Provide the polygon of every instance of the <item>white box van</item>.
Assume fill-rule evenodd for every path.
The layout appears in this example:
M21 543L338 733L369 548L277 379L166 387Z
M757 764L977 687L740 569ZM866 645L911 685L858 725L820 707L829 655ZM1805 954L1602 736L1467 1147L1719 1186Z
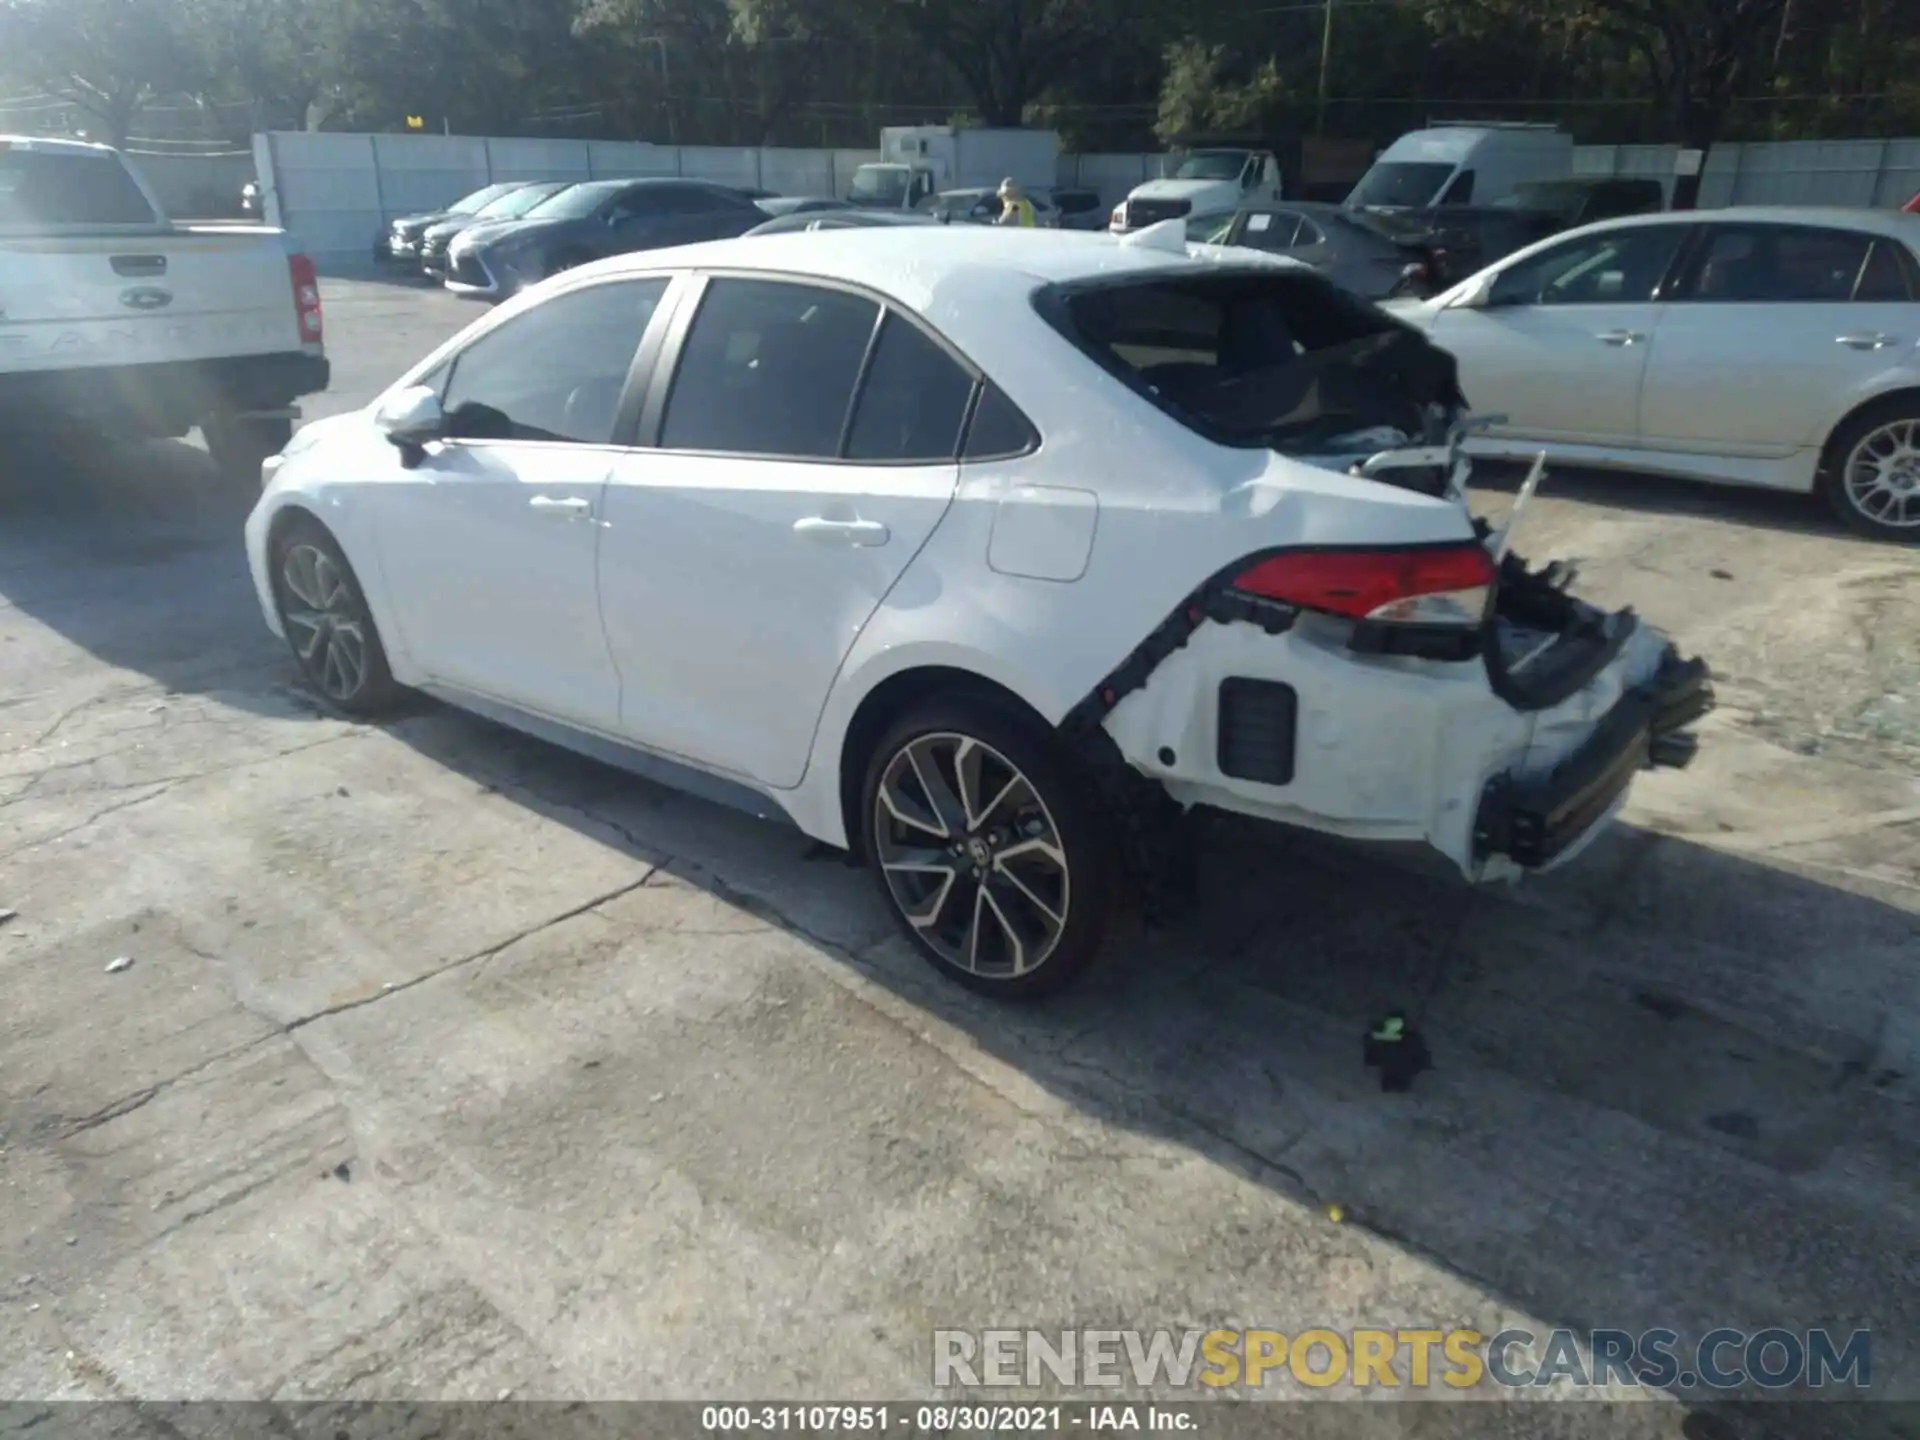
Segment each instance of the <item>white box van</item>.
M1516 186L1526 182L1564 178L1573 174L1573 137L1548 124L1463 122L1438 125L1401 136L1379 156L1344 202L1351 208L1386 209L1422 209L1443 205L1488 205L1511 196Z

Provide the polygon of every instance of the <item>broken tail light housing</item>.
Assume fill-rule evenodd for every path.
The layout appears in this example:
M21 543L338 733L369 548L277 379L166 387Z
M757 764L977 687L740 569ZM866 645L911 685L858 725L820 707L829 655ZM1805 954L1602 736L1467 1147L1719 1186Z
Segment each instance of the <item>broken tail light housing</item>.
M1375 625L1478 629L1491 605L1499 572L1485 549L1475 542L1462 543L1392 549L1309 549L1275 553L1255 560L1230 582L1235 591L1302 609Z
M324 323L316 268L311 258L303 254L295 254L289 257L290 279L297 312L302 343L321 343L324 338Z

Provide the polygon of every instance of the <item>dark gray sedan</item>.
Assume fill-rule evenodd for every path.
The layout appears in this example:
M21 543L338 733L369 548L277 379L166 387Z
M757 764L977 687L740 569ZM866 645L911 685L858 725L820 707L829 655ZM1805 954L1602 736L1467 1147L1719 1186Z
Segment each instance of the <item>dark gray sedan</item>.
M577 182L551 181L526 184L513 189L470 215L446 218L428 227L420 238L419 259L423 272L433 279L444 280L448 266L448 252L454 238L468 230L482 226L521 219L536 207Z
M533 209L520 221L473 227L457 237L450 248L446 289L462 295L501 299L551 275L607 256L736 236L766 220L766 213L739 189L695 180L657 178L653 179L590 181L570 186Z
M1368 299L1428 294L1440 277L1436 257L1421 239L1399 235L1367 214L1328 204L1293 202L1195 216L1186 221L1189 242L1239 246L1287 256L1308 264L1348 291Z

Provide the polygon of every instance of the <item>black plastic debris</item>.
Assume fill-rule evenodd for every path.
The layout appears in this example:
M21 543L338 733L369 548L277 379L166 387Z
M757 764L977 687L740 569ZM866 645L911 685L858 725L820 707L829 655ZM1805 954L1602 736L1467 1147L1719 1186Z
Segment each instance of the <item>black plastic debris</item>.
M1380 1072L1382 1091L1403 1092L1409 1090L1414 1079L1422 1072L1432 1068L1431 1056L1423 1037L1398 1013L1390 1013L1377 1022L1366 1034L1363 1045L1364 1065Z

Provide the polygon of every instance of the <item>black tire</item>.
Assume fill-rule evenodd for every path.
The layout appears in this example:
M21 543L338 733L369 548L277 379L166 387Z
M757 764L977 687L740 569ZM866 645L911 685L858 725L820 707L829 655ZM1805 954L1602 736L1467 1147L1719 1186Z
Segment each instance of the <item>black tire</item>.
M1056 993L1076 979L1096 956L1108 931L1118 887L1118 870L1101 808L1084 774L1050 730L1012 705L957 693L924 701L886 730L867 761L858 824L867 862L887 906L915 947L940 973L975 991L1001 999L1035 999ZM982 806L980 826L943 825L946 839L897 818L902 808L939 817L931 791L911 777L914 758L936 766L948 808ZM972 742L966 757L977 793L967 802L952 765L937 764L942 753L958 753L957 740ZM918 863L922 850L936 865L951 865L950 880ZM977 900L982 862L992 905ZM1009 771L1020 777L1024 791L1000 784ZM889 795L899 810L883 803L882 788L890 783Z
M280 453L293 437L293 423L289 418L271 419L210 419L203 422L202 429L209 453L224 480L236 486L259 488L262 480L261 470L265 460Z
M1911 444L1920 447L1920 395L1897 395L1863 409L1834 432L1824 452L1820 488L1826 502L1843 524L1857 533L1876 539L1920 543L1920 454L1910 456L1904 514L1905 524L1881 518L1861 507L1860 498L1846 483L1857 450L1867 441L1890 426L1905 424L1913 427L1908 437Z
M274 540L270 560L275 603L288 644L305 679L329 707L356 718L372 718L392 712L405 693L392 676L384 648L355 573L332 535L318 521L297 517L284 526Z

